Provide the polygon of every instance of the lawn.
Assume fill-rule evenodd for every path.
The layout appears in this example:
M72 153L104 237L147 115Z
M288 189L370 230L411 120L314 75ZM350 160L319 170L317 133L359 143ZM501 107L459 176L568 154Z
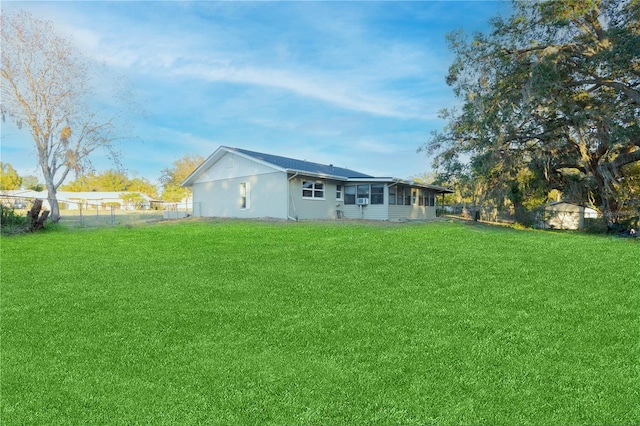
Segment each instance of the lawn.
M477 226L456 223L380 224L346 222L300 223L195 220L139 226L65 230L1 238L1 423L8 424L279 424L283 425L426 424L543 424L628 425L640 423L640 246L634 241L606 237Z

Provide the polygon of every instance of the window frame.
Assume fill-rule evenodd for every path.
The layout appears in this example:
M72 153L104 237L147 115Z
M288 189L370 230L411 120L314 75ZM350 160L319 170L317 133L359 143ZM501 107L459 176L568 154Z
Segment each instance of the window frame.
M370 205L384 205L384 192L385 184L370 184L370 191L369 189L370 197ZM374 186L377 191L374 194Z
M397 185L390 185L392 186L388 186L388 197L389 205L396 205L397 187Z
M302 180L302 198L309 200L325 200L325 196L324 196L326 188L326 182L321 181ZM305 192L310 192L312 195L305 195ZM307 184L311 184L311 186L304 186Z
M355 205L356 203L356 196L357 192L356 185L345 185L344 188L344 192L343 197L345 206L346 205ZM353 191L353 193L352 194L349 192Z
M240 182L239 188L240 200L240 209L242 210L246 210L250 209L250 183L248 182Z
M369 200L370 202L370 185L368 184L360 184L356 185L356 199L365 198ZM366 192L361 192L362 189L366 189Z

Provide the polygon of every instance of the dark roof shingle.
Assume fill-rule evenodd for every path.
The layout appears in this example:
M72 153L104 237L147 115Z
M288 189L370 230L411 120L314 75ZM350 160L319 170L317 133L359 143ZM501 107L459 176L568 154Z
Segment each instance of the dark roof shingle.
M326 165L268 154L256 152L238 148L228 148L230 149L249 156L256 159L275 165L284 169L323 175L336 176L346 178L372 178L372 176L352 170L331 165Z

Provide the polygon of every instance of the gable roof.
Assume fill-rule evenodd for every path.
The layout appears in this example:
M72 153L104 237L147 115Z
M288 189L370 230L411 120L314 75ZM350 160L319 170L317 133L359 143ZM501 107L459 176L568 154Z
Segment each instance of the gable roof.
M230 150L244 154L248 156L271 164L277 166L290 172L302 172L311 173L315 175L322 175L346 178L372 178L373 176L349 169L328 165L300 160L274 155L262 153L236 148L229 148Z
M285 157L225 146L220 146L216 151L205 160L182 182L182 186L192 186L200 176L227 153L232 153L269 166L281 171L289 173L297 173L320 177L329 178L346 181L350 178L373 178L372 176L353 170L344 168Z
M428 184L424 184L402 179L386 177L382 178L369 175L354 170L301 160L226 146L221 146L199 166L183 181L182 186L192 186L200 176L227 153L233 153L252 160L269 166L287 173L298 173L304 175L332 179L340 181L371 181L393 183L399 184L400 183L430 189L440 193L453 193L452 190L442 187Z

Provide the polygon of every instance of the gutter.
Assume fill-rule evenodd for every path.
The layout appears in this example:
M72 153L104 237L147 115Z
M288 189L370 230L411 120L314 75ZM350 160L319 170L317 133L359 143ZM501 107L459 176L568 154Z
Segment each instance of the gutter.
M291 173L296 173L290 178L300 175L318 178L334 180L339 181L346 182L350 179L342 176L333 175L321 173L312 172L301 170L291 169L287 169L286 172Z

